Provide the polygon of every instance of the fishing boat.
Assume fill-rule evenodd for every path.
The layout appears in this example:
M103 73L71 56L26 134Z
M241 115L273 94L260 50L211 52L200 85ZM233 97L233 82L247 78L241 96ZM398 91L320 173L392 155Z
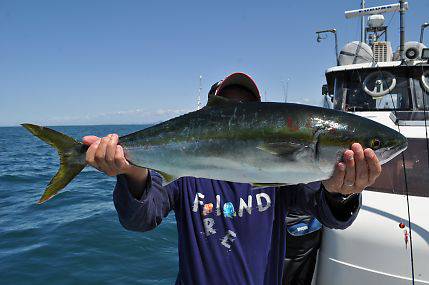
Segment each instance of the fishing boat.
M424 32L429 23L421 24L420 41L405 41L404 18L409 7L407 2L402 0L395 4L366 8L363 0L360 9L345 12L346 18L361 17L361 40L347 43L339 53L336 47L337 65L326 70L326 84L322 89L325 107L346 111L377 121L398 131L408 138L408 150L383 166L382 174L373 185L365 190L362 195L362 208L356 220L350 228L344 231L324 229L323 237L313 284L341 284L429 284L429 76L429 50L424 44ZM388 27L385 23L383 14L398 12L400 19L400 46L394 51L391 42L387 40ZM325 37L327 33L337 34L335 28L316 32L318 41Z

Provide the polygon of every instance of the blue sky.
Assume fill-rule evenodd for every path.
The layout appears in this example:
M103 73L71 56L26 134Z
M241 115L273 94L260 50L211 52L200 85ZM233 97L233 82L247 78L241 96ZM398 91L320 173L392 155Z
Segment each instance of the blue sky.
M0 126L8 126L26 122L48 125L144 123L156 122L195 109L200 74L203 76L203 100L212 83L235 71L244 71L254 78L267 101L281 101L283 97L281 81L289 80L288 101L317 105L321 102L321 86L324 82L324 70L335 64L333 37L317 43L315 31L321 29L338 28L340 49L346 42L359 38L359 19L345 20L344 11L359 8L360 1L211 1L99 1L77 0L73 1L43 0L36 1L2 0L0 4ZM418 40L421 24L429 19L429 0L410 0L410 9L406 16L406 40ZM385 14L386 22L392 21L388 36L392 40L394 49L398 46L399 15ZM368 6L388 4L394 1L366 0ZM429 39L427 31L426 44Z

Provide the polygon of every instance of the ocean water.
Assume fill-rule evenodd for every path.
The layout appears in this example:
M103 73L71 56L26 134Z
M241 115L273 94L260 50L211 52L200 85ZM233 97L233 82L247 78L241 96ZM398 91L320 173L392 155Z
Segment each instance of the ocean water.
M144 233L127 231L120 225L112 200L112 195L115 179L88 167L69 184L59 195L42 205L35 204L52 177L56 172L59 162L56 151L21 127L0 128L0 284L174 284L178 269L177 236L174 214L169 215L156 230ZM80 140L83 135L92 134L100 136L115 132L122 135L147 127L142 125L120 126L73 126L53 128Z

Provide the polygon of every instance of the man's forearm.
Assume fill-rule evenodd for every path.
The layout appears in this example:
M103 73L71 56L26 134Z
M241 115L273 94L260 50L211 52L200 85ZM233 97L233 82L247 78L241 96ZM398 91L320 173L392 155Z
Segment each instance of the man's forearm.
M334 216L340 221L345 221L349 220L352 215L357 211L358 211L361 203L360 202L361 196L360 198L361 193L357 193L351 194L346 196L339 193L333 193L329 192L324 188L322 183L322 192L324 192L326 199L326 201Z
M289 190L286 196L286 207L290 210L295 210L306 213L315 217L324 225L330 228L334 228L343 229L349 226L355 218L359 209L360 203L360 195L346 202L347 206L342 204L343 200L333 196L318 182L313 182L315 183L301 184L284 187ZM328 199L332 199L329 202Z
M148 176L148 169L144 168L136 167L133 166L125 175L128 182L129 188L129 190L131 194L135 199L140 200L143 194L143 193L146 188Z
M147 231L152 229L159 225L164 217L173 209L176 200L177 186L174 182L167 187L162 186L162 178L158 173L154 172L142 171L141 167L137 176L132 175L130 180L125 174L117 175L117 183L113 194L113 198L120 222L126 229L136 231ZM130 185L131 179L135 179L133 183L138 183L134 186ZM146 184L142 184L145 177L146 179ZM140 195L140 198L137 198L133 195Z

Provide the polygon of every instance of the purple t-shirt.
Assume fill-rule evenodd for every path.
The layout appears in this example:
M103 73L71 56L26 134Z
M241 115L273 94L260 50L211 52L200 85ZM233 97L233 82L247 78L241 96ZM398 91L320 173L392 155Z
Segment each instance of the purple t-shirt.
M145 231L155 228L170 211L174 209L178 231L179 271L176 284L281 284L283 262L285 255L285 234L286 227L285 218L288 209L295 209L313 215L324 225L331 228L345 228L350 225L357 215L360 205L360 194L344 203L339 202L318 183L302 184L277 188L273 187L259 188L247 184L189 177L183 177L163 187L158 173L150 171L148 184L140 200L135 199L129 191L125 176L120 175L114 192L114 201L121 224L128 230Z

